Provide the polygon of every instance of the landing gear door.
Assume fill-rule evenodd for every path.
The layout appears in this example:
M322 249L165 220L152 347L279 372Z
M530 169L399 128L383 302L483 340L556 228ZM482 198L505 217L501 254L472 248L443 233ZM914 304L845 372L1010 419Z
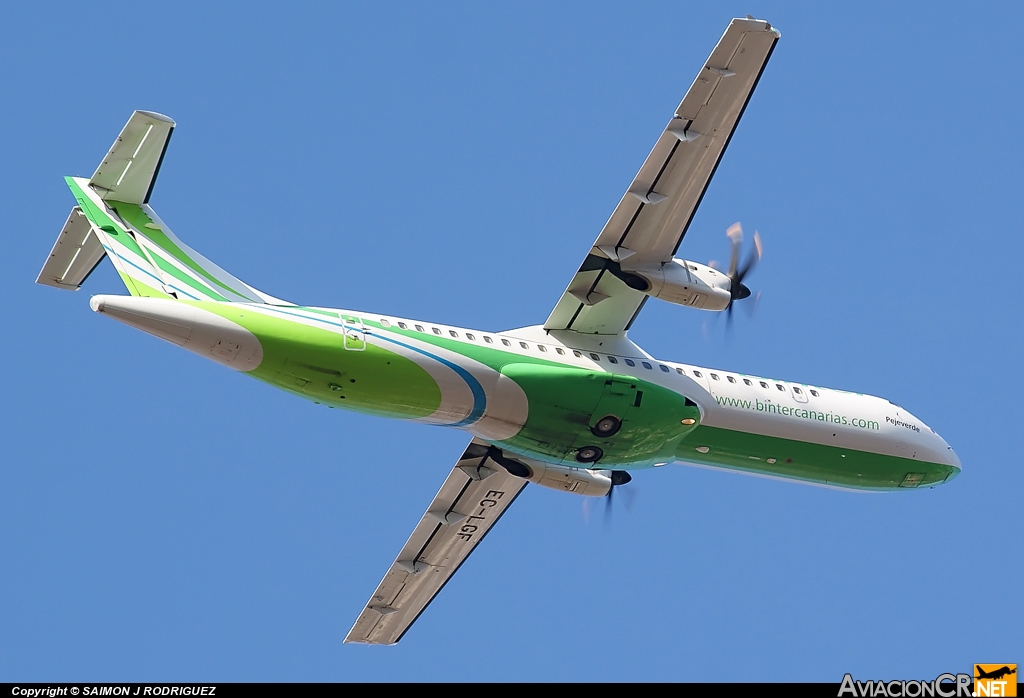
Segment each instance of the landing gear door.
M352 351L363 351L366 347L366 332L365 327L360 317L352 315L346 315L342 314L338 316L343 326L343 345L345 350Z
M629 408L638 406L637 401L638 392L634 381L613 377L605 380L605 388L591 418L590 427L594 427L597 421L603 417L611 415L620 420L626 419ZM642 393L639 398L642 400Z

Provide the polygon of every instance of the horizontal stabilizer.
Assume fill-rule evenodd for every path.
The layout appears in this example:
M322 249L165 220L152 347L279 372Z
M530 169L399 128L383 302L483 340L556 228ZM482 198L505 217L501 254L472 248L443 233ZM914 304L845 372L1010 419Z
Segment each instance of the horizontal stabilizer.
M68 290L78 290L106 253L100 241L94 233L88 220L83 214L80 208L76 206L72 210L55 244L36 281L38 283Z
M148 203L168 143L175 124L169 117L153 112L135 111L89 182L104 200L114 200L127 203L139 204Z

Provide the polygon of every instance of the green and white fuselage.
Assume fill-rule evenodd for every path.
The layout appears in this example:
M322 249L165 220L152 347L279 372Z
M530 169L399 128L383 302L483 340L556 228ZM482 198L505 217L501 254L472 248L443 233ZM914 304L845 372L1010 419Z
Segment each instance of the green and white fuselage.
M649 298L707 311L729 310L751 292L741 283L762 250L755 233L756 256L738 265L741 232L737 223L729 232L735 246L728 273L674 256L780 34L766 22L748 17L732 21L544 324L495 333L356 310L295 305L258 291L217 266L177 238L148 203L175 122L154 112L135 112L92 178L66 178L77 202L36 281L59 288L78 289L102 258L109 257L130 294L93 296L93 310L320 405L464 430L472 439L347 636L346 642L395 644L529 482L580 495L600 496L629 481L628 471L680 462L826 486L860 490L893 490L937 485L960 474L960 463L950 446L923 422L887 399L657 359L629 340L627 332Z
M597 336L533 327L495 333L358 311L292 305L259 293L203 259L178 240L148 206L101 199L85 180L69 178L69 185L134 297L98 296L92 301L95 310L175 342L163 325L207 328L199 342L181 335L183 347L314 402L372 414L462 429L517 456L558 465L582 467L576 456L583 447L600 447L603 456L587 468L616 470L643 468L679 461L861 490L937 485L959 472L959 464L949 446L930 428L904 410L880 398L654 359L625 336ZM620 419L623 426L612 436L599 437L592 431L596 421L610 414Z

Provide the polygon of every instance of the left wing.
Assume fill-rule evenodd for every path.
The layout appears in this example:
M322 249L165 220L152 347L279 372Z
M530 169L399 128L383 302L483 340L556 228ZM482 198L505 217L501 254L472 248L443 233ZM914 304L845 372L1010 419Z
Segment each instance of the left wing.
M491 445L474 438L459 460L345 639L345 643L396 644L520 493L528 481L510 474L490 458Z
M615 335L626 331L648 297L628 270L670 263L690 224L780 35L768 22L749 18L733 19L686 94L640 170L609 219L571 283L543 326L547 330L573 330L581 333Z

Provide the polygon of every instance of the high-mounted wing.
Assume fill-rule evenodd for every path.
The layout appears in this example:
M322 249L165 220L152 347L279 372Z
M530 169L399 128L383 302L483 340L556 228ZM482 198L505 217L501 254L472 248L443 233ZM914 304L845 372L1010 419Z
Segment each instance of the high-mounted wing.
M527 484L527 480L509 474L506 470L489 458L490 445L474 438L459 460L345 639L345 643L394 644L398 641L466 559Z
M648 295L630 286L619 276L631 266L669 263L683 238L780 35L766 21L749 19L734 18L678 107L674 115L605 226L589 254L543 327L549 330L566 329L584 333L617 335L628 329Z

